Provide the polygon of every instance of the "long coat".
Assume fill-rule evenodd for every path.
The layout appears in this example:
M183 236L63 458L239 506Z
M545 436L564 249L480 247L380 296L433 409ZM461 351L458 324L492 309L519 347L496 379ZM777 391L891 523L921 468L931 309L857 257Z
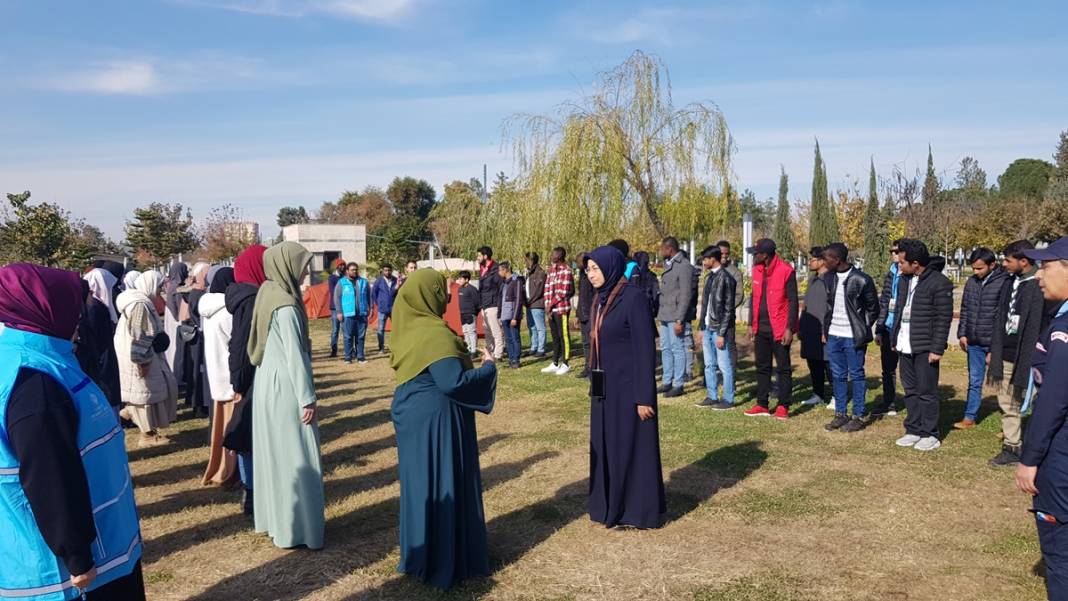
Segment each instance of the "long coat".
M612 307L604 315L600 335L599 367L605 371L606 398L591 398L589 510L591 519L607 526L627 525L642 528L659 527L666 512L666 500L662 474L657 417L642 422L637 415L637 405L656 406L655 349L655 330L646 295L639 287L629 284L623 287ZM598 311L595 299L593 315Z

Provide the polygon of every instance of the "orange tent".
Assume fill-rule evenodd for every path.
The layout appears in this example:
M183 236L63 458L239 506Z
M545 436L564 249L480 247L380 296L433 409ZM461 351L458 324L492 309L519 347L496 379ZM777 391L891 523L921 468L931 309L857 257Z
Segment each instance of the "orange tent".
M306 313L309 319L330 318L329 299L329 289L327 283L321 283L310 287L306 289L303 296ZM462 335L459 310L458 284L452 282L451 289L451 297L444 316L451 329L458 335ZM372 305L368 321L368 328L377 327L377 307ZM481 315L476 320L478 334L482 337L484 330ZM389 322L387 326L387 331L391 330Z

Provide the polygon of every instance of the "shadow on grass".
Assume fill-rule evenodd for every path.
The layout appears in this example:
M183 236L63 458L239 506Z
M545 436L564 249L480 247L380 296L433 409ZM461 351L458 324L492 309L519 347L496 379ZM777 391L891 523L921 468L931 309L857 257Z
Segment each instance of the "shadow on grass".
M710 452L692 464L675 470L670 474L667 485L668 505L668 522L675 521L689 514L722 490L728 489L746 478L760 468L768 458L767 452L762 449L760 443L754 440L722 447Z

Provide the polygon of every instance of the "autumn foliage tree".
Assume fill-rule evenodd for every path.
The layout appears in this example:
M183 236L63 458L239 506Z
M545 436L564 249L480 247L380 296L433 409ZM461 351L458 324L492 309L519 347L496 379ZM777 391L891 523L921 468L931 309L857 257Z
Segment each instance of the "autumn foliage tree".
M243 212L238 208L230 204L225 204L210 211L203 228L203 254L205 259L211 262L219 262L233 259L244 249L259 242L258 230L253 223L244 219Z

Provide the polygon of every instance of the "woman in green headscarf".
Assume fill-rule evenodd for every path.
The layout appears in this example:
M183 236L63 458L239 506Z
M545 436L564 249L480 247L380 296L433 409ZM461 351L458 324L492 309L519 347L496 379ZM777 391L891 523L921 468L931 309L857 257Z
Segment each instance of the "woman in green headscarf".
M253 480L256 484L254 503L255 528L257 532L267 532L277 546L284 548L303 546L313 549L322 549L324 532L324 498L316 407L309 350L308 323L302 300L301 284L312 255L300 244L284 242L268 248L263 257L266 279L256 296L247 351L251 361L257 368L253 386L257 400L253 407Z
M483 366L474 370L465 345L442 318L448 302L448 285L443 275L424 268L411 274L398 294L393 310L392 362L397 384L391 414L397 437L400 488L400 562L398 570L444 589L466 578L490 575L474 412L490 413L494 404L497 371L491 354L483 352Z

